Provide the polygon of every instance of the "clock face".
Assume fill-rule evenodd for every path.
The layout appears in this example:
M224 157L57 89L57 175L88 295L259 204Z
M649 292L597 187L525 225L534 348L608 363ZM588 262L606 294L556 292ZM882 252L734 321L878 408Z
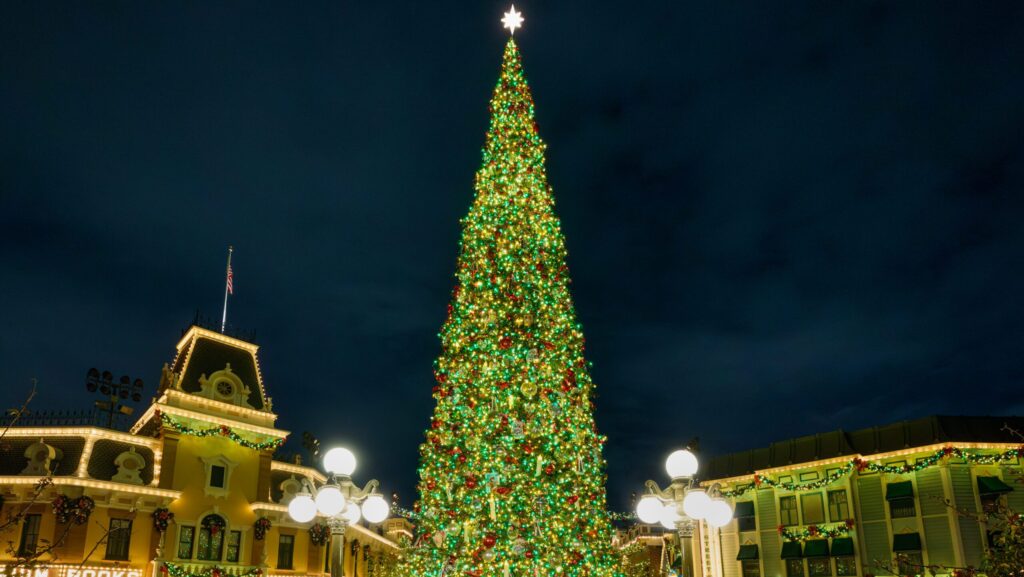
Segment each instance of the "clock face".
M223 397L231 397L234 393L234 388L233 384L228 381L221 380L216 385L216 390L218 394Z

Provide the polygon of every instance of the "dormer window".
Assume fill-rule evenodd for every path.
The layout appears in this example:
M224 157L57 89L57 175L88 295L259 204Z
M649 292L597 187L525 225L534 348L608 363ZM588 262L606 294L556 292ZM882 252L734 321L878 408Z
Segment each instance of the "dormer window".
M220 497L225 497L229 493L231 474L237 463L228 459L222 455L211 457L202 457L205 468L206 481L205 488L205 494L209 496Z

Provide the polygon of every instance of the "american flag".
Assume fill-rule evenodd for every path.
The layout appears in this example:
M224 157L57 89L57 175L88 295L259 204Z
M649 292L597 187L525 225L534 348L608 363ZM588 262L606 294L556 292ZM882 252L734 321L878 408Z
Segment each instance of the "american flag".
M233 271L229 262L227 269L227 276L226 280L228 293L233 295Z

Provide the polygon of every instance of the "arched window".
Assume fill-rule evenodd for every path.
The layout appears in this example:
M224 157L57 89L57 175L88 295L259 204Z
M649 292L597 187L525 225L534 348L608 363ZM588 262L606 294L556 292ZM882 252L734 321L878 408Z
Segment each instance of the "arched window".
M212 514L202 518L198 539L196 558L200 560L219 561L222 559L225 529L226 523L223 518L218 515Z

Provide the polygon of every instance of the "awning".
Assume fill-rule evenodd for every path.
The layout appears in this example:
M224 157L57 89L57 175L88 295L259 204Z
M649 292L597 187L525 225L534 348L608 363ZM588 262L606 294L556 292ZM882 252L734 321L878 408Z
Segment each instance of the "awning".
M831 554L834 557L851 556L855 555L853 539L848 537L844 537L842 538L836 538L832 539Z
M759 560L758 547L755 543L750 545L741 545L736 559L741 561L744 560Z
M802 550L800 542L796 541L788 541L783 543L782 548L781 558L785 559L802 558Z
M806 541L804 547L804 557L810 558L829 557L829 550L828 541L825 539L815 539Z
M912 482L908 481L892 483L887 485L886 498L889 501L900 499L912 498L914 497Z
M754 508L754 503L751 501L735 502L735 518L747 517L751 517L755 515Z
M995 495L1007 493L1013 491L1013 487L1009 486L997 477L991 476L978 476L977 481L980 495Z
M893 546L893 552L908 551L919 551L922 549L920 535L916 533L904 533L894 535Z

